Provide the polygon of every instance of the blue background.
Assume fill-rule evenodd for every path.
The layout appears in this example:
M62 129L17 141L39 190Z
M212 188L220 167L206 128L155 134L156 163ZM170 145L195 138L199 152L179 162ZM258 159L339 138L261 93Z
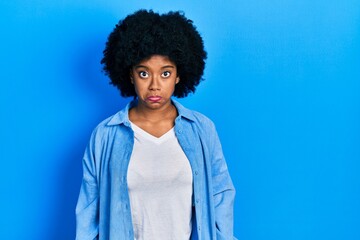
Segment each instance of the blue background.
M204 79L196 93L180 101L187 106L206 114L216 123L228 164L237 192L235 211L235 235L242 240L337 239L360 240L360 11L360 2L356 0L287 1L283 0L176 1L54 0L50 1L30 0L13 0L0 2L1 42L0 46L1 159L1 216L0 225L1 239L73 239L75 230L74 210L81 181L81 159L91 132L98 122L122 108L130 100L121 98L101 71L100 61L107 36L119 19L140 8L153 9L162 13L171 10L184 10L187 16L194 21L204 39L208 57Z

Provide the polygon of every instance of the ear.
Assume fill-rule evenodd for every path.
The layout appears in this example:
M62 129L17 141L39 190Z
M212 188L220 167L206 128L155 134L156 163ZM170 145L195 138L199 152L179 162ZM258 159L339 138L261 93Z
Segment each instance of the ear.
M179 83L180 79L179 77L176 77L176 83L175 81L176 84Z
M134 81L132 73L129 74L131 75L129 75L131 83L134 84Z

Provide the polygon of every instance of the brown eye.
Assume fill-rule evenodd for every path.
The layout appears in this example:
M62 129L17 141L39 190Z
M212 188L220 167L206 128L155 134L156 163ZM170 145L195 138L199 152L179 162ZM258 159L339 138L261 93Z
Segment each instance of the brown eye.
M165 78L171 77L169 76L171 75L170 71L167 71L163 72L161 76Z
M141 71L137 74L139 74L140 78L145 78L149 77L149 74L145 71Z

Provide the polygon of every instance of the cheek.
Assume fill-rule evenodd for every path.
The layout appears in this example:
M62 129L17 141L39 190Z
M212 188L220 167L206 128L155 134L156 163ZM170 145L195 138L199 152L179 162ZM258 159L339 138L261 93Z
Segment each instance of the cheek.
M175 82L174 84L169 85L167 89L168 95L171 96L175 90L176 86Z
M135 79L133 83L134 89L137 95L141 94L142 91L143 93L143 86L142 85L137 83Z
M169 90L174 89L176 84L175 83L174 81L170 81L163 86L165 90L166 89Z

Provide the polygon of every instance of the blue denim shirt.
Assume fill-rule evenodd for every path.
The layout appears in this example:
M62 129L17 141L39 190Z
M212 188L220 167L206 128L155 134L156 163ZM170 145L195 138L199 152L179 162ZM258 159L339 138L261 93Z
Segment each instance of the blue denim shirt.
M134 143L134 134L131 128L128 116L128 111L135 104L133 100L124 109L99 124L93 132L83 158L83 179L76 209L76 240L134 240L127 183L127 170ZM175 132L181 147L189 160L193 174L193 229L191 239L208 240L228 240L233 239L233 209L235 190L230 177L216 130L212 121L200 113L187 109L177 102L173 101L178 113L175 123Z

